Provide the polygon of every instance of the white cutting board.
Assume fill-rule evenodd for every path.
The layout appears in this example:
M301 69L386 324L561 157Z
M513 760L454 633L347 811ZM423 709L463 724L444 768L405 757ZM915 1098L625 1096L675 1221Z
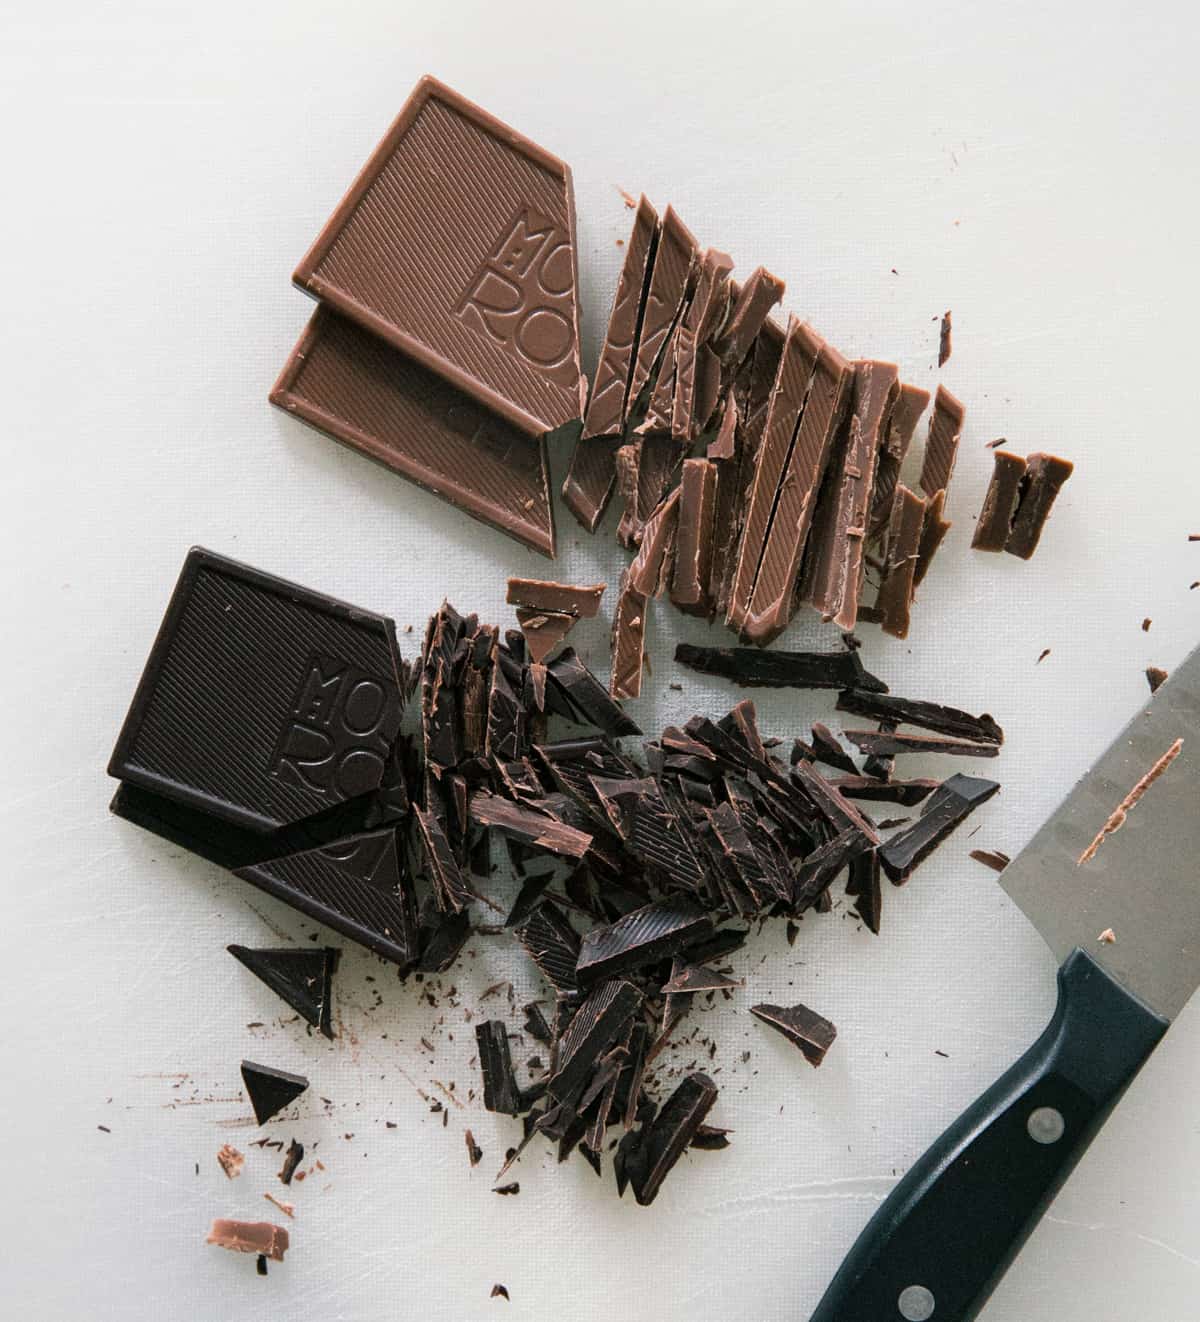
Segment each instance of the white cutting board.
M1162 5L1153 20L1117 4L697 5L75 2L7 5L0 19L0 158L5 161L3 350L5 733L0 1013L5 1039L1 1315L28 1322L166 1318L459 1322L475 1318L803 1320L861 1226L909 1162L1040 1030L1054 998L1051 959L968 849L1016 849L1146 696L1145 665L1173 666L1200 637L1199 477L1194 392L1197 169L1194 6ZM650 1210L620 1201L577 1160L559 1168L540 1150L519 1166L520 1196L497 1198L488 1181L518 1127L469 1103L442 1125L418 1093L476 1085L468 1010L486 985L511 976L522 999L536 987L506 942L478 938L436 1010L384 966L348 950L336 987L341 1036L332 1046L279 1021L280 1004L224 953L225 943L305 939L312 926L228 876L108 816L104 766L186 548L197 542L412 623L416 631L441 598L505 623L504 576L547 564L267 407L266 392L310 311L289 273L421 73L431 70L572 162L577 194L586 361L593 361L630 221L616 186L674 203L700 238L788 279L788 303L849 354L895 357L906 380L947 383L966 403L969 421L948 508L956 525L924 590L908 645L863 629L866 661L900 693L994 712L1009 736L995 769L1005 789L886 905L879 939L840 916L806 919L791 951L777 923L737 963L747 988L703 1023L724 1088L711 1119L737 1130L729 1151L686 1158ZM1178 1025L995 1296L986 1322L1190 1322L1200 1311L1200 1012ZM1033 562L970 553L968 537L992 461L983 443L1002 434L1016 451L1058 450L1079 464ZM238 1095L242 1055L309 1074L313 1088L272 1137L299 1137L324 1164L287 1195ZM661 609L652 617L654 673L634 711L648 731L739 696L671 665L674 640L725 637ZM292 1252L261 1281L252 1261L203 1244L211 1216L273 1216L265 1190L295 1202ZM744 1012L760 999L807 1002L839 1024L838 1041L819 1072ZM622 558L608 534L591 540L562 514L560 576L614 581ZM833 711L821 695L765 694L758 701L764 730L789 738ZM937 315L954 309L955 356L936 372ZM214 1160L226 1140L248 1152L246 1173L230 1184ZM580 644L604 671L607 618L580 628ZM807 619L780 641L802 647L831 637ZM487 1155L470 1171L461 1132L469 1124Z

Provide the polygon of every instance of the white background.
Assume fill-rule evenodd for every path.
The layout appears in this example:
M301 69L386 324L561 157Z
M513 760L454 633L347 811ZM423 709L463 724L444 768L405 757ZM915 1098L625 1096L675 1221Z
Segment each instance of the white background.
M1200 635L1200 544L1195 382L1197 131L1195 6L1038 3L858 5L251 3L9 3L0 18L3 315L3 840L1 1311L4 1319L419 1319L802 1319L897 1173L1035 1036L1053 1005L1049 955L968 848L1017 849L1146 695L1143 667L1175 665ZM676 205L700 238L787 277L788 304L849 354L893 357L916 383L946 382L966 403L969 421L948 508L955 527L923 592L908 645L865 631L867 661L900 693L994 711L1009 736L996 768L1005 790L902 891L888 891L879 939L838 914L807 920L792 951L769 929L737 963L747 988L703 1023L725 1086L711 1119L737 1130L729 1151L686 1158L650 1210L620 1201L580 1163L525 1158L519 1198L497 1198L488 1183L517 1127L470 1104L441 1124L418 1093L476 1085L468 1011L488 984L511 976L523 1000L537 988L507 942L478 937L431 1007L380 963L348 949L336 983L340 1040L309 1038L223 947L305 939L312 926L233 879L108 816L105 763L186 548L197 542L420 626L442 596L505 624L504 575L546 563L267 407L266 392L310 311L289 273L422 72L433 71L572 163L577 194L586 363L592 364L630 220L616 185ZM1185 1014L992 1299L986 1322L1189 1322L1200 1313L1200 1012ZM1002 434L1019 453L1050 448L1079 463L1031 564L967 549L991 459L983 443ZM242 1055L309 1074L313 1088L271 1137L299 1137L325 1165L287 1193L277 1180L278 1154L258 1149L237 1072ZM655 612L652 678L634 712L647 729L734 701L730 686L688 678L669 661L675 638L706 638L703 624ZM213 1215L274 1216L266 1190L295 1201L292 1252L261 1281L252 1261L202 1243ZM744 1012L760 1000L803 1000L838 1022L841 1036L819 1072ZM621 560L609 533L591 540L562 512L560 577L614 581ZM820 695L764 694L763 729L789 738L832 711ZM214 1160L226 1140L248 1152L246 1173L230 1184ZM936 372L937 317L954 309L955 356ZM580 642L603 671L607 618L580 629ZM806 619L782 641L795 647L829 637ZM469 1171L461 1132L470 1124L486 1155Z

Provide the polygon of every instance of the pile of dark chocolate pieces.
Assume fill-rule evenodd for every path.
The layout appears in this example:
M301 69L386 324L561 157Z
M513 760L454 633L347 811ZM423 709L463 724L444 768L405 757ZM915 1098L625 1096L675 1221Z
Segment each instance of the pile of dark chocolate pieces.
M402 661L391 621L197 548L189 555L109 766L121 781L113 811L214 861L396 964L403 975L449 969L473 931L472 914L497 905L488 893L500 843L520 885L504 924L552 988L553 1009L526 1006L526 1029L549 1049L545 1075L524 1088L515 1077L505 1023L489 1020L477 1029L486 1106L525 1119L523 1147L539 1134L557 1143L561 1158L576 1148L598 1169L614 1128L617 1185L649 1203L684 1149L723 1145L723 1135L704 1126L717 1091L709 1076L690 1072L661 1104L654 1099L650 1068L695 998L736 986L721 962L745 942L754 920L830 912L839 877L867 927L880 930L882 871L897 885L998 785L956 774L941 782L895 777L894 760L912 752L994 757L1003 734L992 718L891 696L850 644L827 655L681 647L681 663L743 682L836 690L838 708L873 727L845 732L866 759L860 769L833 733L820 724L782 760L745 699L718 721L700 715L643 743L639 759L618 741L642 731L545 617L593 609L600 589L513 579L524 629L503 631L444 605L430 620L418 662ZM312 951L303 970L239 949L234 953L327 1032L332 951ZM805 1006L762 1005L753 1011L818 1063L835 1036L833 1026ZM863 813L863 801L923 808L915 818L877 824ZM305 1081L252 1065L256 1077L268 1075L292 1097Z

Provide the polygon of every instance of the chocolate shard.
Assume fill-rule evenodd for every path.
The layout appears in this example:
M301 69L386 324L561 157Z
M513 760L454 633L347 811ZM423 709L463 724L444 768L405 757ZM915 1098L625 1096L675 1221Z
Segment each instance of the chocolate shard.
M549 679L560 688L583 721L595 725L608 736L641 735L641 730L610 695L572 649L567 647L547 665Z
M945 491L948 487L953 473L965 417L965 409L959 400L943 386L939 385L936 390L919 482L920 489L931 499L938 491Z
M769 876L739 814L730 802L722 802L707 814L715 836L723 851L729 866L736 875L741 887L748 893L754 902L753 909L759 912L779 897L774 879Z
M674 562L681 489L677 488L662 501L646 523L638 552L627 571L627 580L630 591L645 598L662 595L670 581Z
M1057 495L1073 471L1073 465L1070 461L1047 454L1035 453L1028 457L1010 533L1004 547L1006 552L1027 560L1034 554Z
M290 1185L293 1177L304 1157L304 1146L296 1140L292 1139L286 1152L281 1169L277 1176L283 1184Z
M606 438L621 430L627 411L628 391L659 234L658 214L643 194L637 205L632 232L625 249L624 259L584 420L580 443L596 438ZM575 511L586 527L594 517L597 524L607 498L607 494L600 502L587 502L585 512ZM564 493L574 511L575 507L565 486ZM588 531L596 529L593 522Z
M900 385L899 392L882 436L877 456L875 478L867 537L874 540L886 531L894 505L897 481L919 420L930 400L930 393L916 386L906 383Z
M888 757L911 752L946 754L973 757L994 757L998 755L1000 744L984 743L941 735L914 734L892 730L844 730L842 734L862 752L875 756Z
M736 458L736 438L739 415L736 395L731 390L726 396L717 433L706 449L707 458L711 461L730 461Z
M660 988L661 994L685 994L732 989L743 985L741 981L726 977L710 967L702 965L680 964L673 966L670 979Z
M626 399L626 418L651 379L681 310L697 252L697 242L672 207L668 206L663 217L659 241L654 256L635 358Z
M516 804L484 790L476 790L470 801L471 816L479 825L495 828L511 838L551 853L570 858L582 858L593 843L591 835L576 829L542 812Z
M879 850L880 863L893 883L902 884L922 861L956 829L975 809L994 795L1000 788L998 782L957 774L945 781L927 801L920 816L911 826L892 837Z
M515 931L514 935L546 979L559 990L573 991L577 987L576 968L580 947L580 938L566 918L553 902L547 901L539 905Z
M648 608L648 598L634 587L629 568L622 573L611 635L611 667L609 693L613 699L635 698L640 695L644 658L646 612Z
M992 552L1003 551L1011 531L1013 517L1026 469L1026 461L1012 452L996 449L993 456L994 466L971 543L972 548Z
M525 742L526 732L525 711L520 697L506 671L504 654L498 651L496 663L492 667L486 726L485 750L487 757L506 762L520 758Z
M851 860L845 894L853 898L855 909L869 930L875 935L879 934L881 922L882 892L879 861L877 851L873 850L857 856Z
M280 948L252 949L232 943L226 950L302 1016L304 1020L332 1041L334 1035L331 1021L332 1009L332 978L341 952L329 947L306 949Z
M213 1220L206 1239L207 1243L234 1251L259 1255L261 1261L267 1260L282 1261L289 1246L289 1233L286 1228L265 1222L252 1222L226 1218L218 1218Z
M549 1094L556 1099L576 1098L581 1094L600 1057L624 1036L642 1004L642 995L632 983L622 979L603 981L591 991L575 1011L561 1038L556 1066L548 1082Z
M727 322L713 346L715 352L724 365L735 367L742 362L774 306L781 302L786 287L784 282L759 265L750 275L734 303Z
M635 549L640 539L643 523L639 506L639 479L641 454L643 442L640 438L618 447L615 455L616 483L622 511L616 534L619 544L627 549Z
M270 393L270 402L338 442L362 454L526 546L552 558L556 543L545 439L525 435L437 374L324 304L316 309Z
M1012 860L1007 853L997 850L990 850L976 849L969 852L969 857L981 863L997 872L1002 872Z
M713 523L716 489L716 464L704 459L689 459L684 462L680 486L674 559L670 588L671 601L687 614L707 616L709 609L709 588L714 530Z
M394 829L359 834L316 848L233 869L235 874L397 964L408 965L416 955L416 936L411 881L402 870Z
M821 342L787 462L778 487L776 503L753 592L738 628L743 637L763 646L784 630L795 608L795 590L816 509L817 501L844 410L850 398L853 375L852 365L832 346Z
M398 117L294 273L297 286L358 323L524 431L537 437L581 415L583 384L579 365L575 212L570 170L564 163L432 77L421 78Z
M802 761L791 767L789 777L791 784L801 791L813 808L834 830L839 832L849 829L859 832L869 844L877 844L878 840L867 819L842 796L832 784L811 764Z
M630 1181L638 1204L645 1206L654 1201L666 1177L692 1142L716 1100L718 1089L709 1076L696 1071L682 1080L646 1129L639 1146L637 1164L630 1172Z
M705 871L691 844L687 813L678 802L669 801L670 790L666 783L647 779L639 783L632 809L629 840L632 850L645 866L674 885L693 891L702 890L705 880Z
M847 828L807 855L796 871L793 884L792 907L794 912L800 913L817 903L843 869L853 862L855 858L871 849L873 843L855 828Z
M512 577L507 582L506 602L529 610L566 614L577 619L594 618L598 613L606 586L604 582L587 585L573 585L550 581Z
M401 662L392 621L197 547L189 552L109 764L109 775L212 817L263 834L300 823L379 788L401 718L405 670Z
M897 488L888 529L886 556L874 611L884 632L900 638L907 637L909 627L914 571L918 557L926 502L901 483Z
M533 666L541 666L555 649L561 644L577 622L577 617L571 614L517 607L516 616L526 642L527 651Z
M1169 677L1169 672L1159 667L1151 666L1146 668L1145 673L1151 694L1155 693L1158 689Z
M697 389L702 372L700 355L725 313L728 297L727 278L735 265L729 255L709 247L701 256L694 294L678 325L675 348L675 367L670 432L676 439L690 443L707 420L712 405L698 402Z
M521 1112L520 1091L513 1068L506 1027L501 1020L489 1020L476 1025L475 1032L483 1089L484 1106L488 1111L515 1116Z
M849 408L830 462L829 474L816 511L805 559L801 596L826 618L846 629L853 629L857 619L858 597L864 566L863 557L873 493L875 459L886 424L899 391L898 368L892 363L864 360L854 362Z
M472 899L472 893L455 858L441 821L431 812L415 807L413 811L417 826L426 874L431 882L438 907L444 911L461 912Z
M681 897L649 904L626 915L611 925L593 928L582 937L576 969L576 979L584 986L645 966L680 952L689 945L708 936L712 929L711 921L698 905Z
M303 1093L310 1086L307 1078L244 1060L241 1064L241 1075L258 1124L262 1125Z
M945 364L950 358L952 353L952 312L948 309L942 316L939 329L939 338L938 363L939 368Z
M681 643L676 646L675 661L696 671L729 679L746 687L789 687L809 689L839 689L850 688L886 693L887 685L865 670L857 650L848 649L832 652L794 652L742 647L704 647Z
M534 1001L524 1005L525 1020L523 1024L523 1030L537 1041L547 1044L551 1042L551 1030L539 1003Z
M698 1128L689 1146L692 1150L703 1151L713 1151L722 1150L730 1146L729 1133L734 1132L728 1129L701 1124Z
M976 715L942 704L865 691L858 687L841 691L837 701L837 710L856 714L882 723L915 725L935 733L980 742L1003 744L1003 730L989 713Z
M801 1050L806 1059L815 1067L820 1065L837 1035L836 1027L829 1021L802 1004L791 1007L783 1007L767 1004L761 1004L749 1008L751 1013L781 1034Z
M953 524L943 517L945 498L945 490L939 490L929 499L924 514L916 561L914 566L912 586L914 590L922 583L927 574L935 555L946 535Z
M853 776L858 776L858 769L835 736L825 724L814 722L812 729L812 743L813 759Z
M602 520L617 482L617 454L623 443L623 434L600 436L576 443L562 490L564 501L582 526L589 532L594 533Z
M454 963L471 935L469 914L466 910L456 913L442 913L435 908L427 920L422 921L421 932L420 956L415 966L417 971L425 973L442 973Z
M939 782L927 779L895 780L882 780L869 776L852 775L831 782L844 797L871 801L890 802L905 806L913 806L925 800L933 790L938 787Z

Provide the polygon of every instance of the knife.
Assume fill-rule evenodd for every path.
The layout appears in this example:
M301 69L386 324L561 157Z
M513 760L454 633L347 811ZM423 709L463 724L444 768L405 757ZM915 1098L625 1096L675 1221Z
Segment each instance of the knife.
M1130 723L998 880L1060 959L1057 1006L1047 1028L1029 1050L933 1144L900 1181L861 1233L812 1316L811 1322L964 1322L976 1318L999 1279L1115 1104L1200 982L1200 653L1198 646ZM1114 831L1110 818L1155 767L1160 769ZM1081 863L1107 822L1111 829ZM1097 939L1111 928L1115 942Z

